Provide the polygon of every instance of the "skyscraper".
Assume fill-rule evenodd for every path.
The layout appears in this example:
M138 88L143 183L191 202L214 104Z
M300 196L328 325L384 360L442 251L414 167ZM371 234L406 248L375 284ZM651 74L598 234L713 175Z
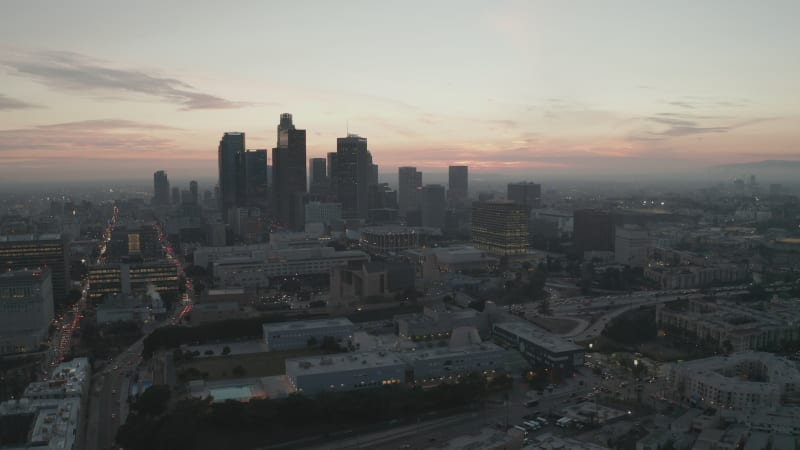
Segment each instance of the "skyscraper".
M422 187L422 173L417 171L415 167L400 167L398 170L398 205L400 214L405 215L408 211L418 209L417 192L417 188Z
M321 195L327 193L329 184L326 171L327 167L326 160L325 158L311 158L309 161L309 193Z
M190 183L190 190L189 188L192 203L197 204L199 203L199 193L198 182L195 180L191 180Z
M268 198L267 149L259 149L257 150L249 150L245 152L245 171L247 199L245 204L256 207L266 208Z
M178 186L174 186L171 191L172 203L173 204L178 206L181 202L181 191L179 187Z
M337 138L336 172L337 186L336 192L339 200L342 204L343 218L357 218L366 219L368 215L369 201L369 186L373 171L372 157L367 147L367 139L354 134L349 134L344 138Z
M448 175L448 200L451 206L460 206L466 204L468 197L468 166L449 166Z
M581 257L585 251L614 251L615 228L611 211L587 209L585 210L578 210L574 212L574 231L573 238L575 249Z
M303 229L304 223L297 223L296 209L302 207L302 194L307 193L306 160L306 131L295 128L291 114L285 113L280 115L280 122L277 128L278 132L277 147L273 148L272 158L273 162L273 201L275 215L282 224L292 229Z
M329 184L330 192L330 197L334 199L339 199L336 191L338 187L338 183L336 175L337 161L337 152L329 152L327 155L327 175Z
M445 191L445 187L437 183L423 186L420 191L420 205L422 226L427 227L437 228L441 229L444 225L445 212L446 208Z
M511 201L487 201L483 202L474 202L472 209L472 241L475 247L493 254L500 256L523 254L527 253L529 232L529 214L530 210L526 207Z
M166 172L162 171L158 171L154 173L154 191L153 204L166 205L170 203L170 186Z
M244 199L243 193L246 192L245 183L245 163L244 159L245 147L245 134L240 132L226 132L220 142L218 153L219 182L220 194L220 207L223 217L227 217L227 211L241 204Z
M516 183L509 183L507 187L507 199L515 202L519 204L524 205L529 209L539 208L541 205L541 186L542 185L530 182L520 182Z

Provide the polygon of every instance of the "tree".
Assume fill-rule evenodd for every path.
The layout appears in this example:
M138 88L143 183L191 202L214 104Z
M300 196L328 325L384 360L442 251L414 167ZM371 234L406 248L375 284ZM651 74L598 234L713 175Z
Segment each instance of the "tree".
M236 365L232 370L232 374L236 377L241 378L242 376L243 378L246 373L246 371L244 367L240 365Z
M313 348L317 346L318 344L317 338L313 336L311 336L307 341L307 345L309 348Z
M550 307L549 301L547 298L543 298L537 307L537 311L542 315L548 315L552 314L552 311Z
M139 413L145 415L157 416L164 412L166 409L171 393L170 387L167 385L155 385L150 387L137 399L132 408Z
M229 346L228 347L227 345L223 347L221 354L224 356L230 354L231 350Z

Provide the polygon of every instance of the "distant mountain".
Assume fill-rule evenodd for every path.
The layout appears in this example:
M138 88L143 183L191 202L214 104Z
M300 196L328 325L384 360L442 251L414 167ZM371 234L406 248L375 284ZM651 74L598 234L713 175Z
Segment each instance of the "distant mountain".
M743 170L766 169L779 169L783 170L790 169L800 169L800 160L764 160L762 161L752 162L721 165L711 166L712 169L724 169Z

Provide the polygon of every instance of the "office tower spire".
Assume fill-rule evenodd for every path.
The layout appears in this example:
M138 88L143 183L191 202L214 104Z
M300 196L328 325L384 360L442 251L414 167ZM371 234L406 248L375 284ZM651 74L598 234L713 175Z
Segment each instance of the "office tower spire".
M303 195L307 192L306 161L306 131L296 129L293 123L291 114L285 113L280 115L280 121L277 128L278 134L278 146L272 149L273 170L273 197L274 212L278 220L283 226L293 229L302 229L304 224L298 222L299 208L303 208Z

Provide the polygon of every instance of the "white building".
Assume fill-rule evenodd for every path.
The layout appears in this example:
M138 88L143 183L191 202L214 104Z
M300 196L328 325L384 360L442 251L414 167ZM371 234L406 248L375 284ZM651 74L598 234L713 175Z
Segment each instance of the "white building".
M37 351L42 343L47 339L49 327L54 317L54 307L52 277L50 269L29 271L25 270L7 272L0 274L0 354Z
M673 386L680 395L700 405L705 405L723 410L746 411L772 411L788 400L794 402L800 399L800 371L794 362L765 352L738 352L726 357L722 356L690 361L673 366L671 376Z
M648 248L650 245L650 240L649 231L634 225L626 225L623 227L617 226L615 236L615 245L614 249L615 255L615 262L619 264L627 265L634 268L643 267L647 264Z
M516 322L494 323L492 334L496 341L509 348L517 349L532 366L555 369L562 371L572 371L583 366L585 349L573 343L539 328L529 322L516 321Z
M505 350L495 344L487 342L454 347L450 346L442 348L424 349L403 354L402 356L412 369L414 381L418 383L424 383L434 381L447 381L454 380L461 376L475 372L485 375L491 375L503 368Z
M337 251L331 247L289 249L271 252L267 258L241 257L235 257L220 259L213 263L212 271L215 285L220 288L237 287L253 288L269 286L270 278L329 274L334 267L346 265L352 262L369 262L369 256L363 252L355 250Z
M406 380L406 364L393 353L382 352L368 352L336 354L312 357L290 358L285 360L286 374L290 382L297 392L312 396L324 392L347 391L401 383Z
M332 318L328 319L273 323L267 323L262 326L264 338L268 351L277 351L309 348L309 341L313 339L318 347L325 337L333 337L338 343L351 340L356 327L348 318Z
M8 421L14 424L15 429L3 434L4 441L0 443L1 448L18 449L69 450L83 448L82 442L82 411L86 401L89 388L90 368L88 358L76 358L71 361L59 364L53 371L50 380L42 382L36 382L29 384L21 398L0 403L0 422Z

